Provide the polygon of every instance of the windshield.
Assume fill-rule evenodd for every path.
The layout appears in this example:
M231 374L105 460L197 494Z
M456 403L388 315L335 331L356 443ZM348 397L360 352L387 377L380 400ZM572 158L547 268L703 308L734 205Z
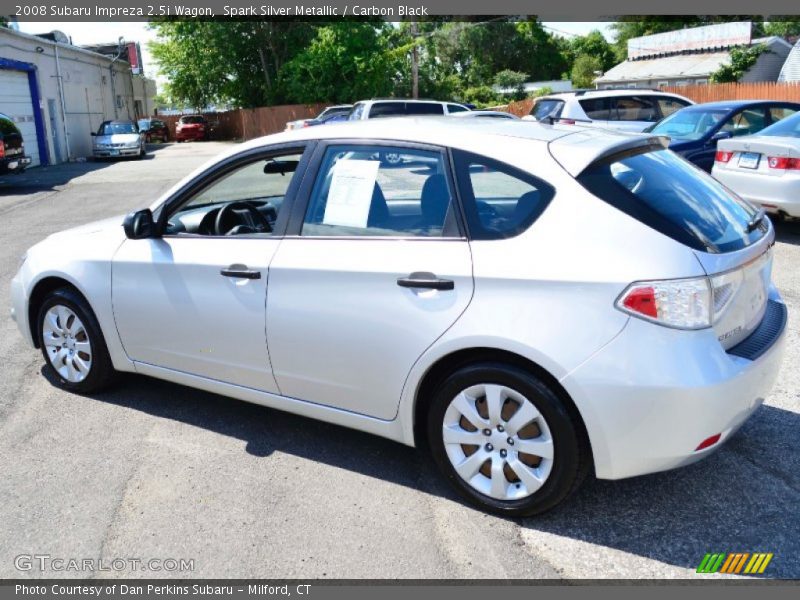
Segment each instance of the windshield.
M794 137L800 137L800 111L792 116L786 118L762 130L758 135L771 136Z
M588 190L596 196L663 234L694 249L715 253L735 251L751 245L760 239L766 231L765 219L759 227L749 227L757 212L755 208L725 188L711 177L670 151L664 149L633 154L628 153L601 160L588 168L576 178Z
M98 135L133 134L137 134L139 131L137 125L132 122L109 122L101 124Z
M701 138L729 115L730 111L725 109L707 110L684 110L676 112L664 119L653 127L651 132L655 134L666 135L672 138L683 140L697 140Z
M150 125L150 121L146 119L143 119L138 121L138 126L140 130L148 129Z

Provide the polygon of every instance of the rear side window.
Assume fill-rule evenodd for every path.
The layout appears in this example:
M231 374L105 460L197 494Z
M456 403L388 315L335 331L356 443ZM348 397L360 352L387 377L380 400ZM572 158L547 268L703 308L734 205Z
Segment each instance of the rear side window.
M611 98L594 98L580 100L579 103L589 119L596 120L610 120Z
M758 241L766 232L766 219L752 231L748 232L748 225L757 213L756 209L727 190L711 177L669 151L661 149L656 151L641 150L635 153L626 153L595 162L576 178L592 194L665 235L694 249L714 253L721 253L739 250Z
M796 114L766 128L760 132L760 135L769 136L777 136L800 137L800 114Z
M407 103L405 108L407 115L444 115L444 107L442 104L432 103Z
M453 151L456 175L470 233L471 239L500 239L515 236L529 227L543 212L554 195L554 189L548 184L532 176L509 165L477 155L461 151Z
M537 101L534 105L531 114L535 119L540 120L550 117L556 118L560 117L564 107L564 103L562 100L545 98Z
M631 121L654 122L659 120L658 111L655 101L649 97L622 97L615 100L615 106L611 113L611 120L624 121Z
M783 119L793 115L798 111L794 108L788 107L771 107L769 110L772 123L775 123Z

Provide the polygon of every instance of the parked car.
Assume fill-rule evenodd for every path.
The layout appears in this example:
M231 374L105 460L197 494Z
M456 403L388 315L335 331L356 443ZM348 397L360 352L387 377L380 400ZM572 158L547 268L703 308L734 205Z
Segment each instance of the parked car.
M671 138L670 149L676 152L705 171L710 172L713 167L718 141L724 139L755 134L771 124L799 110L800 104L780 101L723 101L695 105L680 110L652 127L649 131L654 134L665 135Z
M148 118L144 119L140 119L137 123L140 131L144 134L146 143L149 143L155 139L165 142L169 141L169 128L165 122L161 120L153 118Z
M344 104L327 107L318 115L313 119L301 119L287 122L285 129L287 131L315 125L323 124L327 122L327 119L335 115L348 115L352 108L352 104Z
M605 89L601 90L578 90L543 96L536 101L530 114L522 118L539 121L548 121L557 119L564 124L576 124L604 127L633 132L640 132L667 116L684 107L694 103L690 100L680 95L645 89Z
M712 175L743 198L760 206L769 212L783 216L800 217L800 111L761 130L757 135L721 140L718 144Z
M138 126L135 122L127 120L115 120L111 121L104 121L100 126L97 132L93 132L93 157L98 158L113 158L130 157L143 158L146 154L145 137L139 130Z
M471 110L463 105L452 102L443 102L431 100L378 99L357 102L354 106L348 117L350 121L356 121L382 118L416 116L449 116ZM385 152L380 155L381 160L388 165L397 165L401 163L401 154L393 152Z
M183 115L178 121L176 125L176 142L193 141L201 141L209 139L210 129L209 123L205 117L201 115Z
M453 116L461 118L483 118L506 119L515 120L520 118L511 113L503 111L481 110L469 110L471 111L457 112Z
M135 372L366 431L407 444L429 447L444 479L475 505L506 515L529 515L553 508L577 488L590 467L601 479L619 479L673 468L705 458L727 441L767 397L777 376L786 339L786 308L770 278L775 231L765 215L665 148L663 138L647 135L626 136L596 128L533 124L527 128L503 119L476 124L446 118L385 120L311 128L260 138L237 146L181 182L145 210L50 236L29 250L11 284L12 313L26 341L41 348L49 379L71 392L93 393L110 383L117 371ZM388 167L372 157L382 152L400 153L405 167Z
M307 121L305 124L306 127L311 127L321 125L329 125L335 123L348 121L349 113L334 113L321 118L317 118Z
M0 113L0 174L15 173L21 173L31 162L31 158L25 155L23 136L12 119L4 114Z
M349 120L353 121L380 118L406 116L439 115L450 115L470 110L466 106L453 102L443 102L431 100L379 99L373 99L357 102L353 107L349 115Z

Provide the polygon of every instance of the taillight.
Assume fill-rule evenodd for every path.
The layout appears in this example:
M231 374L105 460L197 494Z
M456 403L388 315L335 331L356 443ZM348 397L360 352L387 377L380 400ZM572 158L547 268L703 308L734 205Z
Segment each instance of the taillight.
M569 119L561 119L559 122L562 124L571 124L571 125L576 123L575 120Z
M5 143L1 141L0 142L0 158L3 158L5 155Z
M715 159L716 162L727 163L730 161L734 152L717 150L716 152Z
M710 327L712 307L711 290L708 278L700 277L688 279L636 282L628 286L618 299L616 303L617 308L632 315L670 327L682 329L698 329Z
M769 167L775 169L784 169L795 170L800 169L800 158L778 157L768 157L768 163Z

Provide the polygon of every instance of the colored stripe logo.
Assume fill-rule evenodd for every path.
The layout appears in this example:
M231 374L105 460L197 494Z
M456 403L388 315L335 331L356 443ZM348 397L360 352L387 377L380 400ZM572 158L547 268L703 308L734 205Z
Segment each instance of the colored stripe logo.
M773 557L773 553L706 553L697 569L697 573L753 574L763 574Z

